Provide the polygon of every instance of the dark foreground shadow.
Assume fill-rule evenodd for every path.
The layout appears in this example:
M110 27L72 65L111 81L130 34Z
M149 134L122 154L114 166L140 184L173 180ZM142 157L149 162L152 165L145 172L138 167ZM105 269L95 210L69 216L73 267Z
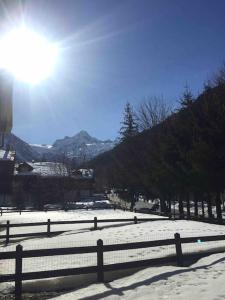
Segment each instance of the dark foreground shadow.
M41 235L40 233L40 235L24 237L18 238L14 238L12 237L7 245L6 245L4 241L2 242L0 242L0 247L5 248L3 247L11 246L15 244L17 244L24 241L34 239L42 239L40 238L44 239L54 237L58 236L64 233L66 231L61 231L57 232L51 232L51 233L50 237L47 237L47 233L46 235Z
M206 269L209 267L221 262L225 261L225 257L222 258L217 260L207 265L191 268L182 268L182 269L169 272L167 272L157 275L145 280L141 281L135 283L125 287L117 288L112 287L110 283L105 283L104 285L111 290L105 292L94 295L93 296L80 298L80 300L92 300L103 299L106 297L114 295L121 296L119 297L123 296L125 291L132 290L142 286L147 286L158 281L162 280L166 280L171 277L180 274L182 274L202 269Z

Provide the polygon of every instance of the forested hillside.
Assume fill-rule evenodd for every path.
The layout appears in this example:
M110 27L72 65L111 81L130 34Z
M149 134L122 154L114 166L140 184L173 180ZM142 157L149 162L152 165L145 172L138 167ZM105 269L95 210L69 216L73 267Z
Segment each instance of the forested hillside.
M161 200L162 208L166 210L171 210L171 202L174 198L178 199L180 212L183 213L183 203L185 202L187 206L187 214L190 214L190 205L189 198L194 199L196 203L203 199L207 202L209 217L212 213L211 206L213 200L216 206L218 220L221 220L220 195L225 189L225 88L224 71L221 71L218 77L211 83L204 87L204 91L195 99L186 94L181 102L181 107L159 124L153 127L123 141L114 149L99 156L91 162L90 166L95 168L97 182L100 186L122 188L127 188L130 194L130 199L132 199L135 193L140 192L153 197L159 197Z

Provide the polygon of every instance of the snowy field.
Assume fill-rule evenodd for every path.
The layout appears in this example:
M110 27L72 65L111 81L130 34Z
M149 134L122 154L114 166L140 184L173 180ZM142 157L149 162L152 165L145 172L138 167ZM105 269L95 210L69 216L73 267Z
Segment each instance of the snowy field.
M138 294L138 299L147 299L148 292L153 294L152 299L188 299L190 297L182 298L180 284L184 281L183 286L187 285L186 293L190 293L190 285L200 291L201 284L196 284L197 277L202 283L212 279L216 281L220 276L222 271L215 272L217 268L225 271L224 261L213 263L220 258L225 258L225 254L217 254L202 259L190 268L180 268L173 266L150 267L144 270L133 270L117 272L117 274L106 274L110 283L93 285L96 281L96 274L29 281L23 283L23 292L42 292L69 289L78 289L74 292L65 294L56 299L134 299ZM52 225L50 231L64 231L63 233L50 238L44 237L40 238L34 237L15 239L6 247L3 242L0 246L0 252L15 250L17 243L23 244L24 250L83 246L94 245L99 238L103 239L104 244L111 244L174 238L174 233L179 232L182 237L216 235L225 234L225 226L182 220L177 221L167 220L164 221L145 222L136 224L132 222L122 223L99 223L100 230L89 230L94 224ZM159 216L111 210L84 210L65 212L60 211L54 212L27 212L20 215L16 213L6 214L0 217L0 223L5 223L8 219L12 223L17 223L47 221L50 217L51 221L69 220L92 219L96 216L100 219L126 218L141 217L148 217L157 218ZM58 256L35 258L28 258L23 260L23 272L27 272L96 265L97 259L95 254L89 254ZM104 253L104 264L109 264L167 256L175 254L175 247L172 245L141 249L127 250ZM184 253L196 251L204 251L208 249L225 248L225 241L187 244L182 246ZM0 260L0 274L7 274L14 273L15 267L15 260ZM46 225L37 227L23 227L10 229L10 234L46 231ZM5 283L0 285L0 299L11 290L13 291L13 283ZM209 286L204 283L205 291ZM81 288L84 284L88 287ZM41 299L47 299L44 295ZM207 299L218 299L216 298L203 298ZM208 268L203 265L210 265ZM120 275L121 279L117 279Z
M105 284L93 284L75 291L51 298L51 300L75 300L73 299L86 300L102 299L113 300L147 300L151 299L156 300L190 300L188 299L197 300L201 299L208 300L220 300L225 299L225 287L224 283L225 277L225 254L215 254L201 259L190 267L184 268L172 266L164 266L147 268L120 279L114 280Z

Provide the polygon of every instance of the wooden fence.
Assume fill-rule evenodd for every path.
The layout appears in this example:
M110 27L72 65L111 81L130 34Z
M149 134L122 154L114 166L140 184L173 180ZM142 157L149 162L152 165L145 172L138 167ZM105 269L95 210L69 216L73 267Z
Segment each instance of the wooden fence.
M114 219L99 219L95 216L93 220L86 220L56 221L52 221L48 218L47 222L23 223L13 224L8 221L4 224L0 224L0 230L5 228L5 233L4 235L0 235L0 239L5 239L5 244L7 245L12 238L32 237L33 236L45 236L50 237L54 234L59 234L65 232L63 231L51 231L52 225L59 225L80 224L93 224L93 229L96 230L98 229L98 223L109 223L130 222L134 222L135 225L139 222L156 221L165 221L169 219L165 218L137 218L135 215L134 218ZM24 233L20 234L10 234L10 228L21 227L32 227L35 226L47 226L45 232Z
M1 207L0 212L0 216L4 215L2 214L18 213L19 213L21 216L22 212L42 212L55 211L63 211L61 210L65 211L65 208L64 210L59 208L44 208L43 210L31 209L16 209L18 208L2 209Z
M146 266L171 262L176 262L178 266L183 266L186 257L191 256L197 258L203 257L206 253L185 254L182 253L182 243L195 243L201 240L202 242L211 241L218 241L225 240L225 235L192 237L181 238L179 233L175 233L173 239L160 240L140 242L118 244L104 245L102 239L98 240L96 246L62 248L31 250L23 250L22 245L17 245L16 251L2 252L0 254L0 260L11 259L15 259L15 274L9 274L0 276L0 282L15 282L15 300L22 300L22 281L28 280L48 278L92 273L96 273L98 282L104 282L104 272ZM29 258L64 255L79 254L85 254L87 253L96 253L97 257L97 266L90 266L75 268L52 270L33 272L23 272L23 258ZM104 253L110 251L116 251L163 246L167 245L174 245L176 250L176 255L158 258L111 264L104 264ZM211 254L218 252L214 250L215 251L206 252Z

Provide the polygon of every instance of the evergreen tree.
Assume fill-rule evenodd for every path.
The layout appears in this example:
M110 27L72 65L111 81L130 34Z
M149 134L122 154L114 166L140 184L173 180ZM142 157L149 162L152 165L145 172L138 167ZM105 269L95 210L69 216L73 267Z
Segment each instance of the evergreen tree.
M123 121L121 122L122 126L119 133L120 133L120 141L122 141L126 140L131 137L137 135L138 131L138 126L136 120L135 114L131 105L128 101L125 106L124 113Z
M194 98L192 93L188 85L186 85L182 97L181 97L179 102L181 106L181 108L186 108L190 107L193 103L194 102Z

